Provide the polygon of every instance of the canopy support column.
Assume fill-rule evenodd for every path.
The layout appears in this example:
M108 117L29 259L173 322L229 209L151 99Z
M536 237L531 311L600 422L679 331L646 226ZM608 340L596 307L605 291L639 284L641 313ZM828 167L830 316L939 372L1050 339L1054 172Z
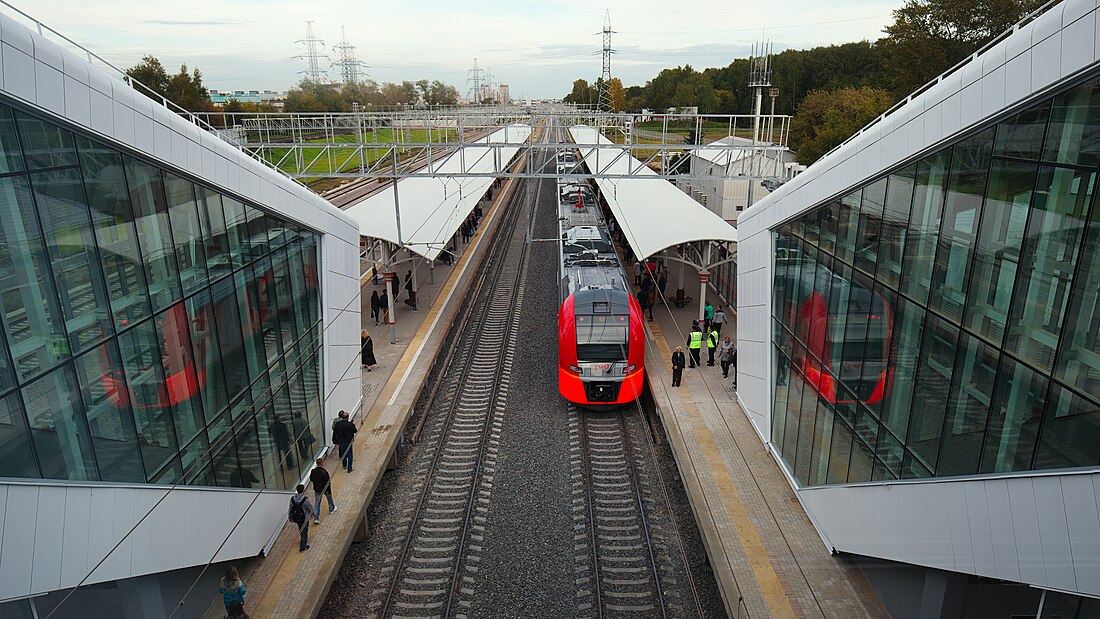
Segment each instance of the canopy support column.
M387 270L384 273L384 282L387 300L387 310L388 322L390 329L390 343L395 345L396 341L395 312L393 285L394 277L396 273L389 269L392 258L389 243L382 243L382 258Z

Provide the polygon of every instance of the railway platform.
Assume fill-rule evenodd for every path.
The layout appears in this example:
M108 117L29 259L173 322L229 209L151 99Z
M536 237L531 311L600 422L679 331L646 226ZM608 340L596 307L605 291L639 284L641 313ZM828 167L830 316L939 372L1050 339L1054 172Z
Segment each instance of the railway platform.
M709 368L704 348L701 367L684 370L680 388L671 387L671 354L677 345L685 347L692 320L698 316L697 301L679 309L668 300L653 310L654 320L647 323L650 338L646 356L647 373L658 414L667 435L729 617L888 617L887 612L858 566L843 557L831 556L800 505L778 465L759 438L735 397L732 367L729 379L723 379L719 364ZM736 328L736 317L730 313L722 335L732 334Z
M436 265L433 285L424 266L419 273L418 312L397 302L396 343L392 345L389 325L372 326L369 303L372 284L363 280L363 327L371 332L378 365L370 372L362 368L363 403L354 420L359 428L354 444L354 471L350 474L343 472L334 448L327 456L324 464L331 474L336 511L328 514L327 504L321 510L321 525L310 523L308 552L298 552L298 528L285 524L267 555L238 566L248 590L245 607L253 619L317 616L350 544L365 535L367 507L385 472L392 468L395 452L424 381L471 284L503 210L499 206L511 198L513 181L508 181L502 191L496 192L478 231L452 266ZM216 596L203 616L208 619L222 619L225 614L220 594ZM313 500L312 487L307 487L307 495Z

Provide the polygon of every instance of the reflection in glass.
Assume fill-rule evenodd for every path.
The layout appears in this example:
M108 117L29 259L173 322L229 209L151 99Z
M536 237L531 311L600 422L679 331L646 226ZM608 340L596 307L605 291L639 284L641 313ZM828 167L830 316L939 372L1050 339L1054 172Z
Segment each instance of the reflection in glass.
M893 288L897 289L901 280L902 264L911 206L913 200L916 166L911 165L889 176L881 229L882 239L878 256L876 275L878 280Z
M1100 465L1100 406L1069 389L1055 383L1052 388L1039 433L1040 437L1035 456L1034 469L1088 466Z
M947 408L943 440L936 472L940 476L947 475L974 474L977 470L990 409L998 360L996 350L974 337L964 333L960 339L953 385Z
M172 239L161 172L149 165L126 157L126 172L146 273L149 292L154 311L160 311L181 297L174 245Z
M26 177L0 178L0 246L9 250L0 252L0 301L4 316L4 329L18 376L21 381L26 381L55 366L69 355L69 346L57 301L54 284Z
M989 423L981 464L981 472L1003 472L1029 469L1040 425L1042 421L1048 383L1047 379L1033 370L1005 356L1003 360Z
M882 227L883 209L885 200L887 180L883 178L864 188L862 195L859 217L859 229L856 241L854 267L874 276L879 247L882 237Z
M43 477L53 479L94 480L99 478L87 429L84 420L84 411L78 388L70 367L65 365L24 387L22 392L35 451L38 456Z
M926 303L929 295L945 192L945 184L950 157L950 151L940 153L918 163L916 173L912 212L909 219L903 263L902 291L920 303Z
M81 390L87 409L87 422L103 481L144 482L146 477L142 466L129 398L126 390L123 366L114 340L105 343L76 359L76 370Z
M178 450L172 419L172 410L165 391L161 352L157 334L152 320L147 320L118 336L119 347L125 370L125 381L117 381L110 387L121 392L128 386L131 407L146 470L151 476L175 455Z
M1094 79L1064 94L1057 96L1054 100L1045 142L1043 160L1064 164L1086 166L1092 168L1100 167L1100 88L1100 80Z
M164 173L164 183L179 273L185 295L189 294L207 283L205 244L208 233L203 232L193 183L169 173Z
M17 111L15 117L25 156L27 170L38 170L76 165L76 155L72 133L53 124Z
M71 346L75 353L89 348L112 334L109 304L97 254L95 237L78 170L75 167L33 174L30 178L48 252L50 256Z
M0 398L0 477L40 477L31 448L31 442L26 420L18 395L12 394Z
M22 151L17 134L11 108L0 104L0 173L18 172L24 170Z

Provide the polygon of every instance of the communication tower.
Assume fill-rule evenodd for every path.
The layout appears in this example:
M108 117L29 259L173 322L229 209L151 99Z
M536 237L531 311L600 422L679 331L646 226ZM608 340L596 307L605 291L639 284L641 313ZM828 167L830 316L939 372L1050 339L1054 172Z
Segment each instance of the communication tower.
M598 108L601 110L612 111L611 82L611 56L613 52L611 45L611 36L613 32L610 24L609 9L605 11L605 20L602 32L603 37L602 64L602 71L600 88L598 102Z
M308 79L315 83L321 83L328 80L327 71L321 70L321 58L329 59L327 56L320 51L324 49L324 41L314 35L312 21L306 21L307 27L307 33L304 39L296 41L296 43L304 43L306 50L304 54L294 57L305 59L307 63L307 70L299 72L306 74Z
M347 40L345 27L341 26L341 42L332 48L339 54L339 60L331 64L340 68L341 80L344 84L357 83L360 79L360 69L365 69L366 65L355 57L355 51L356 47Z
M750 58L750 70L748 86L753 93L753 114L754 118L753 125L753 136L754 142L758 142L760 138L761 113L763 93L764 89L771 87L771 79L772 73L770 64L771 42L754 44L752 56Z

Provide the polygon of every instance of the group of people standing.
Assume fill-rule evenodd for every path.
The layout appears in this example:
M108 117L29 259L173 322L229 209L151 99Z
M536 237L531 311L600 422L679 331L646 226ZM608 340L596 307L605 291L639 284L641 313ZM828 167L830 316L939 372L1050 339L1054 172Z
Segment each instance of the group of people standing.
M734 370L733 387L736 388L736 347L730 335L722 336L721 331L727 317L720 306L714 307L709 301L704 308L704 317L702 325L694 319L685 344L688 348L688 355L685 354L682 346L678 346L672 356L672 387L680 387L684 366L694 368L702 365L701 354L704 344L708 352L707 366L715 366L716 355L721 368L723 378L728 378L731 366Z
M648 320L653 321L652 311L658 300L658 294L663 298L667 282L667 269L661 270L655 262L651 260L645 263L636 262L633 267L635 283L640 288L636 296L644 316L648 311Z

